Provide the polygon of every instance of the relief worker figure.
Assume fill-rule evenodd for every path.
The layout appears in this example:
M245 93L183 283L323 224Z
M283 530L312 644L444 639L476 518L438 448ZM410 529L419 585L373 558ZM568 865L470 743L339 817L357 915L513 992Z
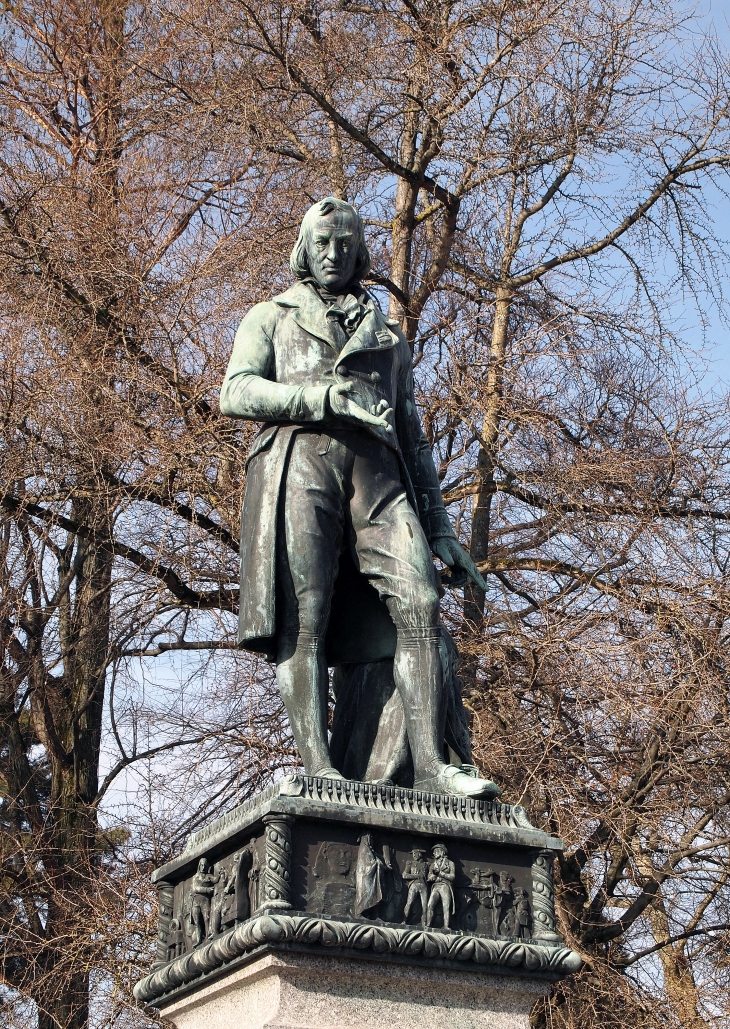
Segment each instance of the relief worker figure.
M229 877L225 869L219 868L215 881L214 891L211 908L209 931L210 936L218 934L222 928L230 919L228 915L229 903L235 888L235 880L233 876Z
M252 308L240 325L221 392L222 414L265 423L249 455L241 531L241 589L239 643L276 661L276 676L307 775L343 778L332 765L327 738L328 666L393 659L395 684L402 700L417 789L456 795L494 797L499 787L444 761L444 685L440 654L439 595L432 553L454 570L454 584L470 579L484 589L482 576L456 539L443 503L431 451L423 433L414 399L412 363L408 344L397 323L386 318L360 282L370 268L362 220L349 203L329 197L308 210L289 263L297 281L284 293Z
M191 898L190 919L193 929L193 943L196 947L205 939L208 934L210 920L211 900L215 887L215 880L213 875L208 872L208 864L206 858L201 858L191 884Z

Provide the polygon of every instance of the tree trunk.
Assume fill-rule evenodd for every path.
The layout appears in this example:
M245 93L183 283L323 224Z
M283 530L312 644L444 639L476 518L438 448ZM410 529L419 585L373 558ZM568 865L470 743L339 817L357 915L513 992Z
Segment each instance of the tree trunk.
M470 554L478 566L488 558L492 503L496 490L494 476L501 423L504 382L504 365L508 343L509 315L513 297L505 288L499 288L496 294L486 389L486 396L476 474L479 490L474 501ZM485 592L470 584L465 590L463 616L470 635L476 640L482 634L485 605ZM478 659L476 655L464 662L463 672L466 684L475 685Z

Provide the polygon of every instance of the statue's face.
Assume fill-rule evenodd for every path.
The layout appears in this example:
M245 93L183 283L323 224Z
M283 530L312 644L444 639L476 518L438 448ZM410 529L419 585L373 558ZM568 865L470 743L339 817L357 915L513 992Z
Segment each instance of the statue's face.
M310 271L319 284L332 292L336 292L349 283L352 278L357 261L357 234L354 219L348 212L335 210L316 219L307 244L307 254Z
M344 876L347 875L350 869L350 855L347 848L337 847L330 847L327 853L327 862L331 874Z

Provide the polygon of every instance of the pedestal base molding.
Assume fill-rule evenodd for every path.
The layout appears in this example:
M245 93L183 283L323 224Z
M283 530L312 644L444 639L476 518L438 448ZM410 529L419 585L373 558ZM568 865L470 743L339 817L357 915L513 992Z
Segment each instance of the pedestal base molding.
M216 971L253 948L266 944L298 943L343 949L368 950L384 956L390 954L429 960L455 961L486 966L519 969L558 978L581 967L580 956L565 946L544 946L539 943L491 939L416 928L409 929L338 921L295 915L271 914L252 919L226 934L171 962L140 981L133 990L137 999L158 1004L164 995L194 982L202 976Z
M525 977L467 973L445 969L402 966L390 962L360 961L326 955L266 953L219 980L163 1006L162 1014L180 1029L326 1029L510 1029L529 1029L529 1011L536 1000L548 989L547 984Z

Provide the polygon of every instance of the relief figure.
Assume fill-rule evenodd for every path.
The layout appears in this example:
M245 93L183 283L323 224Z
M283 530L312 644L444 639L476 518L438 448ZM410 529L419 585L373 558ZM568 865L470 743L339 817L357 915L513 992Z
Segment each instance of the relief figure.
M361 836L356 871L356 888L354 912L356 916L389 921L400 920L402 885L402 879L393 850L387 843L382 846L382 857L377 852L372 834L368 833Z
M428 872L428 864L425 857L426 851L420 848L412 848L411 857L406 863L403 874L403 880L409 884L403 920L407 923L416 901L420 900L420 919L422 927L427 924L428 890L427 882Z
M453 888L456 872L454 862L449 859L447 849L443 844L437 844L432 848L433 858L430 867L428 878L431 888L427 909L427 915L426 924L432 927L437 910L441 908L443 923L443 928L448 929L455 906Z
M356 872L355 915L361 916L368 912L373 912L383 899L385 892L385 875L386 869L384 861L376 852L373 846L372 835L366 832L360 839Z
M513 907L514 899L513 885L515 880L508 872L503 871L499 873L499 883L495 892L495 913L497 917L497 935L504 936L515 936L515 919Z
M209 931L209 937L219 933L232 919L230 918L235 882L233 876L229 877L224 868L220 867L215 878L215 884L211 907Z
M355 896L355 885L352 880L353 849L349 845L332 842L325 842L320 845L314 865L313 874L317 881L311 899L311 903L316 911L332 915L352 915Z
M174 918L170 921L167 939L167 960L171 961L185 953L186 949L186 938L179 919Z
M261 901L261 861L256 846L256 839L252 838L249 845L251 856L251 865L248 875L249 886L248 887L250 914L253 916L259 908Z
M249 872L253 859L252 846L249 845L237 853L234 857L231 874L231 878L234 887L233 894L232 916L231 920L237 924L248 919L251 912L251 904L249 894Z
M198 946L207 937L210 919L211 899L214 892L214 876L208 872L208 863L205 858L201 858L198 864L198 868L192 880L191 887L190 923L192 927L192 938L194 946Z
M527 890L519 887L516 891L515 907L515 935L521 939L525 940L531 938L531 911L530 896Z

